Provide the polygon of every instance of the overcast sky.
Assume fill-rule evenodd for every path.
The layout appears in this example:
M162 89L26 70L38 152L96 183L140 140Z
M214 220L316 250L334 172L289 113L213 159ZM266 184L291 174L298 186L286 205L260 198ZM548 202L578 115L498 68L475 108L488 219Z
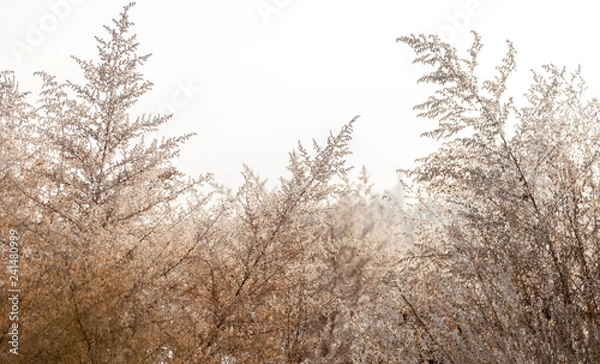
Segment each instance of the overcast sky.
M324 140L330 129L336 131L356 115L361 115L351 144L354 154L347 162L357 167L366 166L379 189L392 188L396 183L395 169L410 167L415 159L433 149L433 143L419 137L420 133L431 128L432 124L416 118L412 107L426 97L426 89L415 82L424 68L411 65L412 55L408 46L394 42L398 36L414 33L434 33L463 50L473 41L469 29L478 30L484 43L482 67L493 68L504 53L507 39L513 41L517 50L518 73L513 83L516 96L523 94L531 78L530 70L547 63L574 68L581 65L593 96L600 85L597 11L592 1L441 0L421 1L382 0L175 0L171 1L138 1L131 14L143 53L154 53L142 71L156 86L140 103L139 110L153 112L175 112L175 117L163 132L172 135L195 131L198 135L184 147L178 165L188 174L213 173L218 181L232 187L241 184L241 163L246 163L262 176L274 181L285 172L289 152L300 139L308 147L313 139ZM63 79L77 79L81 74L69 55L88 59L96 56L95 35L105 35L102 26L118 15L126 1L58 0L0 0L0 69L16 70L22 89L36 91L40 83L32 75L33 71L44 70Z

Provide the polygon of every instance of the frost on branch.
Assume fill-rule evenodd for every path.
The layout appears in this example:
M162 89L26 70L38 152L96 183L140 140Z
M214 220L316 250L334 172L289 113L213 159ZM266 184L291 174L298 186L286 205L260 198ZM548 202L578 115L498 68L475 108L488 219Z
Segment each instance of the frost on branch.
M533 83L526 95L525 106L517 107L506 95L506 80L515 68L514 51L511 45L494 78L480 83L476 76L477 56L481 49L480 38L476 36L467 58L461 58L455 49L433 36L414 36L398 38L413 49L417 56L415 61L433 66L434 70L418 80L439 86L435 93L418 106L419 116L435 120L439 127L426 135L444 142L437 151L420 160L417 168L405 172L417 181L419 198L428 205L436 218L414 220L415 247L403 262L403 274L389 275L388 284L397 290L415 323L414 330L419 339L414 341L411 355L433 357L440 362L574 362L591 363L597 361L600 336L598 329L600 290L592 283L600 274L599 236L597 227L599 154L598 100L585 98L585 86L579 70L571 74L552 65L544 66L542 72L534 72ZM507 135L507 123L515 126L514 136Z

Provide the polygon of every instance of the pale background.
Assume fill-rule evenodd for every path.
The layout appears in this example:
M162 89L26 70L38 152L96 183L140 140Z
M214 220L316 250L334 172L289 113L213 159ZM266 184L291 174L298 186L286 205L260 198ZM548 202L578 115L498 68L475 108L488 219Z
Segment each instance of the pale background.
M313 137L322 142L332 128L335 132L354 116L362 115L356 126L349 165L367 167L379 191L396 186L396 169L412 167L414 159L431 151L435 144L418 136L432 125L416 118L412 107L427 95L427 87L416 85L416 78L426 69L411 64L412 54L408 46L394 42L398 36L414 33L434 33L464 50L472 43L471 28L481 33L484 45L482 66L491 69L504 54L507 39L512 40L517 48L518 73L511 85L516 96L524 93L531 78L530 70L548 62L573 69L581 65L592 96L597 94L600 73L597 35L600 27L594 2L577 1L458 0L454 1L348 0L176 0L172 1L140 1L130 12L143 53L154 53L142 71L155 85L153 91L140 101L138 111L155 112L175 111L175 117L162 134L199 133L183 149L177 164L190 175L212 172L218 181L234 188L241 183L241 167L243 162L274 183L285 171L289 152L299 140L309 147ZM95 35L105 35L102 26L118 15L126 1L58 0L0 0L0 70L8 69L16 71L23 90L38 91L39 81L31 75L34 71L44 70L59 77L78 80L81 74L69 55L88 59L96 56Z

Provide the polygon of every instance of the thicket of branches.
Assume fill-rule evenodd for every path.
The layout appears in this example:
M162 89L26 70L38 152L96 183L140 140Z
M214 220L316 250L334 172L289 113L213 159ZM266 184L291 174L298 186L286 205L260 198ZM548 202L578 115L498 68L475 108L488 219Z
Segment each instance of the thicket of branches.
M433 67L419 81L438 86L434 94L417 107L420 116L437 121L437 127L426 135L442 142L439 150L420 160L417 168L405 172L407 206L384 200L372 191L366 170L353 179L345 163L355 119L320 144L315 141L312 152L300 144L290 154L289 173L272 189L248 167L243 170L245 184L233 191L212 181L210 175L189 178L172 165L180 147L193 135L153 140L151 133L168 123L170 115L131 115L131 106L153 87L139 71L149 56L139 55L127 7L98 42L99 60L74 59L84 72L84 84L61 80L41 71L42 89L34 103L21 91L12 71L0 72L0 254L8 257L10 229L20 232L20 355L11 354L5 346L12 321L2 313L0 324L5 333L0 358L2 362L44 363L594 363L600 361L600 257L598 193L599 102L583 98L585 86L578 71L572 74L549 65L535 75L523 107L517 107L506 93L506 81L515 68L515 52L511 44L493 79L479 80L477 58L482 48L478 35L465 57L434 36L406 36L398 39L415 50L417 62ZM8 302L8 280L0 280L0 300Z
M600 106L597 100L584 98L586 88L579 70L572 74L549 64L533 74L533 84L525 96L526 105L518 108L506 93L506 81L515 68L515 51L509 42L507 55L496 69L496 76L489 80L481 80L476 76L477 58L482 46L476 33L475 40L466 58L459 57L455 49L435 37L414 36L398 38L415 50L417 62L433 66L433 71L418 80L440 87L423 103L417 106L421 117L438 120L438 128L425 135L443 141L441 149L422 160L418 168L407 172L419 185L435 220L417 222L415 230L419 244L405 259L404 273L394 277L394 285L404 291L418 321L422 333L418 348L427 350L440 362L465 362L592 363L600 360L600 280L599 212L598 207L600 128L597 116ZM509 129L513 125L516 130L509 136Z

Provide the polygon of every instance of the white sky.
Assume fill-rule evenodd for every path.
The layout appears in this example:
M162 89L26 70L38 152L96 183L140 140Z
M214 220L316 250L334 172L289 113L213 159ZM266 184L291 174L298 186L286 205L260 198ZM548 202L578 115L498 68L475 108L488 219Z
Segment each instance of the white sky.
M285 172L289 152L299 140L310 147L312 137L322 142L332 128L335 132L355 115L360 115L351 147L355 154L347 161L358 169L365 164L379 189L392 188L396 183L395 169L413 166L413 160L431 150L433 143L418 136L433 125L416 117L412 107L427 96L426 88L415 83L423 68L411 65L412 53L407 46L394 42L398 36L414 33L436 33L464 50L471 44L470 28L478 31L484 40L482 67L491 68L504 55L506 38L515 42L519 71L514 82L516 96L522 95L530 80L529 70L547 63L574 68L580 64L594 96L600 85L600 56L596 37L600 32L594 2L583 1L455 0L406 1L396 0L204 0L192 1L175 0L171 1L140 1L130 12L143 53L154 53L142 71L156 86L140 103L140 110L153 112L173 110L176 115L165 131L170 136L192 131L199 134L183 148L178 165L190 175L212 172L218 181L234 188L241 183L241 167L244 162L272 182ZM0 0L0 69L16 70L23 90L38 90L39 82L31 75L34 71L43 70L62 78L78 79L81 74L69 55L88 59L96 56L95 34L105 36L102 26L118 15L126 1L58 0ZM15 44L26 45L26 52L20 55L15 52ZM186 96L178 91L181 85L191 86Z

